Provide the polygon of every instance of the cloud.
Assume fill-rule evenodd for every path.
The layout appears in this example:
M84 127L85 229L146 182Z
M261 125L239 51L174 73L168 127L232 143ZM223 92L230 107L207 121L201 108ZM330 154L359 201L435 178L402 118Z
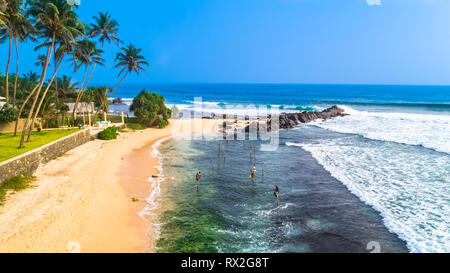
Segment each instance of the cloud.
M373 6L375 5L380 6L381 4L381 0L366 0L368 5Z

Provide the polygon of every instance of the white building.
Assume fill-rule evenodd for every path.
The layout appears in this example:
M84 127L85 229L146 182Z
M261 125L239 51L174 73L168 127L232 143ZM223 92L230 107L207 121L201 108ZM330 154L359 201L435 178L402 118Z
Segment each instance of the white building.
M80 102L77 106L76 112L77 114L90 113L92 114L95 113L94 103L88 103ZM69 108L69 113L72 113L74 108L75 103L66 103L66 104Z
M1 97L0 95L0 109L7 103L5 102L6 98L5 97Z

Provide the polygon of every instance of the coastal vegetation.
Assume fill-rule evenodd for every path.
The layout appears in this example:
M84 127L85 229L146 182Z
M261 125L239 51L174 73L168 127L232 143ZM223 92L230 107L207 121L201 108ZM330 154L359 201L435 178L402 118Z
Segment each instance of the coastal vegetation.
M5 104L0 110L0 122L16 120L16 128L13 136L17 136L21 131L20 139L14 138L22 149L25 142L29 143L36 135L33 131L38 119L42 120L41 125L46 127L57 128L61 126L80 124L75 114L78 105L83 102L94 103L96 110L92 123L100 119L99 112L108 112L108 100L128 75L134 72L139 75L141 71L147 72L144 67L149 65L142 54L142 50L131 44L122 48L115 58L115 67L120 69L117 75L121 78L115 88L107 86L96 87L88 86L95 73L96 65L105 65L104 45L111 42L119 47L122 42L118 37L119 25L110 14L101 12L93 18L93 23L89 24L85 23L80 20L76 11L78 7L75 2L63 0L0 0L0 43L8 43L8 51L6 55L6 75L0 75L0 95L5 97ZM26 74L20 73L19 59L20 55L19 43L31 42L36 44L37 59L35 65L39 68L38 72L31 71ZM70 76L57 75L63 62L69 62L73 69L73 73L79 73L82 82L75 83ZM14 57L16 65L14 73L10 73L10 64ZM22 128L18 128L19 121L22 117L26 119ZM75 106L70 114L67 105L70 101ZM158 125L165 122L158 119Z
M102 131L98 133L98 138L102 140L109 140L116 139L117 137L117 127L113 126L114 127L109 127Z
M33 141L28 144L23 148L19 150L18 144L19 139L20 141L20 136L14 136L13 133L0 134L0 162L14 157L49 143L61 138L69 135L74 133L80 129L73 128L73 129L50 130L46 131L35 132L34 135Z
M139 123L144 126L149 127L156 127L163 128L168 125L168 120L171 115L171 110L165 106L165 100L163 96L160 96L156 93L143 90L135 97L131 106L130 110L134 111Z
M26 175L21 175L7 180L0 184L0 205L3 205L5 201L8 194L12 192L14 193L25 189L29 188L36 179L37 178L29 174L24 174Z

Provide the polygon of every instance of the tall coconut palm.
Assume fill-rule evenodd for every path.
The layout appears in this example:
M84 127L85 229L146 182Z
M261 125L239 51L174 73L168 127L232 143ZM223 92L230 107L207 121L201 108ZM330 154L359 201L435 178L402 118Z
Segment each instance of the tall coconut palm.
M98 39L101 45L101 49L103 50L104 43L106 42L110 43L112 40L118 47L121 42L121 40L117 37L119 24L107 12L105 13L99 12L99 16L94 16L93 18L96 22L90 26L89 36L92 38L100 37Z
M111 43L111 41L115 43L118 47L121 41L117 36L119 23L115 20L114 20L108 12L104 13L100 12L98 16L94 16L95 23L91 25L89 33L90 38L97 38L101 45L100 50L95 53L102 53L105 42ZM95 69L97 64L101 63L94 61L92 69L88 78L84 86L84 90L81 92L82 94L86 89L88 84ZM72 116L73 118L77 106L79 102L76 102ZM96 58L100 58L99 54ZM78 100L81 99L82 95Z
M121 71L119 72L118 76L123 75L119 82L116 86L108 95L108 100L117 89L129 73L134 72L138 75L142 71L147 72L143 66L149 66L149 63L146 61L144 56L139 54L143 51L135 47L135 46L131 44L127 47L122 48L122 52L117 54L116 59L115 57L115 62L119 61L115 66L116 68L123 67ZM100 107L95 114L98 114Z
M4 18L3 25L5 26L0 29L0 40L8 39L9 43L9 47L7 64L6 69L6 79L5 84L6 98L7 96L6 102L7 106L10 102L9 89L9 71L11 59L12 43L13 41L15 45L16 54L17 58L16 63L16 69L14 86L13 99L13 104L14 108L16 103L15 104L17 86L19 65L19 58L18 41L22 42L28 37L32 34L34 29L31 23L23 14L22 8L23 2L22 0L6 0L4 6L2 6L2 16L0 16Z
M32 128L34 124L30 122L46 76L48 65L52 56L57 40L73 41L77 35L82 35L78 27L83 26L77 15L73 10L71 5L65 0L28 0L27 3L28 9L26 14L33 18L34 25L39 32L39 38L46 40L47 54L46 60L36 92L30 111L24 125L20 142L20 147L23 147L24 138L29 125Z
M52 77L47 85L47 86L36 109L33 119L31 124L34 125L42 105L51 86L53 82L56 77L57 72L59 69L64 59L66 53L67 55L67 47L63 46L56 51L55 52L55 57L54 57L56 65L55 70ZM33 127L34 126L30 126L28 132L27 142L30 140Z
M93 64L94 69L97 64L104 65L104 59L101 58L101 54L104 52L100 49L97 49L94 43L88 40L84 40L79 43L79 56L76 57L81 64L85 66L83 81L80 86L80 90L77 96L72 114L72 118L74 118L75 112L80 101L87 87L89 81L92 75L94 70L92 69L90 74L86 81L85 80L86 75L88 67Z
M20 120L22 114L24 110L26 105L33 95L38 88L40 84L40 82L38 82L38 84L33 89L27 97L20 108L16 119L15 125L14 136L17 136L18 124ZM47 56L43 54L39 54L41 55L38 55L37 62L34 63L34 65L40 67L44 68L45 65L47 60Z
M24 41L29 38L33 39L32 35L34 34L35 29L31 22L25 17L22 9L23 1L21 0L8 0L8 21L11 35L14 42L16 54L16 69L14 85L13 98L13 106L16 107L16 99L17 87L19 71L19 54L18 43Z

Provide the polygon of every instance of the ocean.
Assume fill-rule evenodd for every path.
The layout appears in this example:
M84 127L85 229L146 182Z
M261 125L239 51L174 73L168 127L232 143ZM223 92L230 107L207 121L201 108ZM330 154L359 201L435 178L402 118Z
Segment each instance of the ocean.
M176 182L171 186L167 195L148 198L154 207L158 199L168 200L174 205L162 214L158 228L160 236L157 246L160 252L440 252L450 252L450 86L324 85L262 84L179 84L175 85L124 86L116 94L130 104L133 96L143 89L156 92L164 96L168 105L184 110L194 110L194 97L201 97L206 112L224 113L229 105L242 105L245 114L251 105L277 108L281 113L308 110L321 110L333 105L343 108L350 116L305 124L279 133L280 142L276 151L265 151L260 148L264 140L226 141L169 139L156 148L161 156L162 170L161 179L150 183L165 183L164 178L174 178ZM276 184L280 189L280 200L278 206L272 192ZM195 183L195 173L200 170L203 175L199 189ZM257 174L254 180L249 179L249 168L257 167ZM249 158L250 150L256 148L254 159ZM114 105L110 110L123 109L128 107Z

